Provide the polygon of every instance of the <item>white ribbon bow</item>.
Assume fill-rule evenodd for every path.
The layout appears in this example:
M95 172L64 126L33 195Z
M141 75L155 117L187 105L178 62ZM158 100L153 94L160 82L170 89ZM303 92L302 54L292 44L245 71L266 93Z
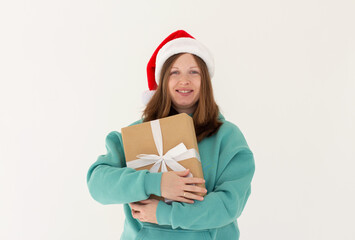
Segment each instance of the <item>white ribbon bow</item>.
M178 145L171 149L163 155L163 144L161 130L159 121L158 119L150 122L154 140L159 155L153 154L140 154L136 156L138 159L131 161L127 162L127 167L133 168L137 168L146 166L151 164L155 164L148 170L153 173L157 173L161 165L161 172L167 172L167 165L174 171L183 171L187 169L177 162L180 161L191 158L197 158L200 162L200 157L198 153L195 148L187 149L183 143L178 144ZM192 177L192 173L189 173L188 177Z

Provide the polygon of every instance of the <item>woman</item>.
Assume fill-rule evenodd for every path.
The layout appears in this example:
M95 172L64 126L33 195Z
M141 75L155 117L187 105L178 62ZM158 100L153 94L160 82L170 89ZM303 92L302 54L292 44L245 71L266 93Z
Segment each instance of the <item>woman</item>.
M87 179L89 190L93 198L103 204L124 204L125 220L124 230L121 239L125 240L136 239L212 239L216 240L239 239L239 231L237 219L241 214L251 192L251 183L255 170L254 157L242 133L236 125L225 120L214 100L211 81L214 71L214 65L212 56L204 46L185 31L179 30L168 36L158 47L150 59L147 69L149 90L145 96L147 104L141 119L131 124L132 125L180 113L187 113L193 118L205 182L206 189L193 185L204 182L202 178L186 177L190 171L155 173L151 173L147 170L138 171L126 167L121 135L118 131L111 131L106 138L107 155L99 155L97 160L89 169ZM151 194L174 200L171 204L148 198ZM206 194L204 198L199 196L201 192Z

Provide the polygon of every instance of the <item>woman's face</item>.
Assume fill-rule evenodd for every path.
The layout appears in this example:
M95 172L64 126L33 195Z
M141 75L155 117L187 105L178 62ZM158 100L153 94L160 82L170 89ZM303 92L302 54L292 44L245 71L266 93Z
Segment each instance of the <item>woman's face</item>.
M186 53L178 57L173 64L169 74L168 83L168 87L169 93L171 97L173 106L179 113L185 113L190 114L194 112L196 108L196 102L198 101L199 97L201 81L201 71L199 67L192 54Z

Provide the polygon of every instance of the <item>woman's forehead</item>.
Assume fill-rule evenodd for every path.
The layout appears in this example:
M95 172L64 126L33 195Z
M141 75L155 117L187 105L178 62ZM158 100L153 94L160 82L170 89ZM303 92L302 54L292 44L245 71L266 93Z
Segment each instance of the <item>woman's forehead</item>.
M190 66L189 69L195 68L199 68L199 66L195 65L197 66ZM177 66L173 66L172 69L174 68L179 69L179 67Z
M175 60L172 66L175 67L180 66L189 65L189 67L195 66L193 67L198 67L198 65L193 55L189 53L184 53Z

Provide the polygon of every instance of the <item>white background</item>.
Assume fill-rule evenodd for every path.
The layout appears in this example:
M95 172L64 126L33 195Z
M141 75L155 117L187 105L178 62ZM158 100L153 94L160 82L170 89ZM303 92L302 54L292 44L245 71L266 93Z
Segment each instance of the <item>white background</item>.
M255 156L256 170L252 185L252 193L239 222L242 240L274 239L307 240L355 239L354 219L355 185L354 171L355 163L355 2L350 0L252 1L132 1L66 0L60 1L33 0L29 1L0 1L0 161L0 239L118 239L123 229L124 216L121 205L102 205L94 201L89 194L86 183L86 174L90 165L94 163L99 155L106 153L105 138L110 131L118 130L139 119L144 106L141 101L141 93L147 89L146 65L152 53L162 40L175 30L184 29L207 46L214 55L216 68L213 84L216 101L225 117L240 128Z

